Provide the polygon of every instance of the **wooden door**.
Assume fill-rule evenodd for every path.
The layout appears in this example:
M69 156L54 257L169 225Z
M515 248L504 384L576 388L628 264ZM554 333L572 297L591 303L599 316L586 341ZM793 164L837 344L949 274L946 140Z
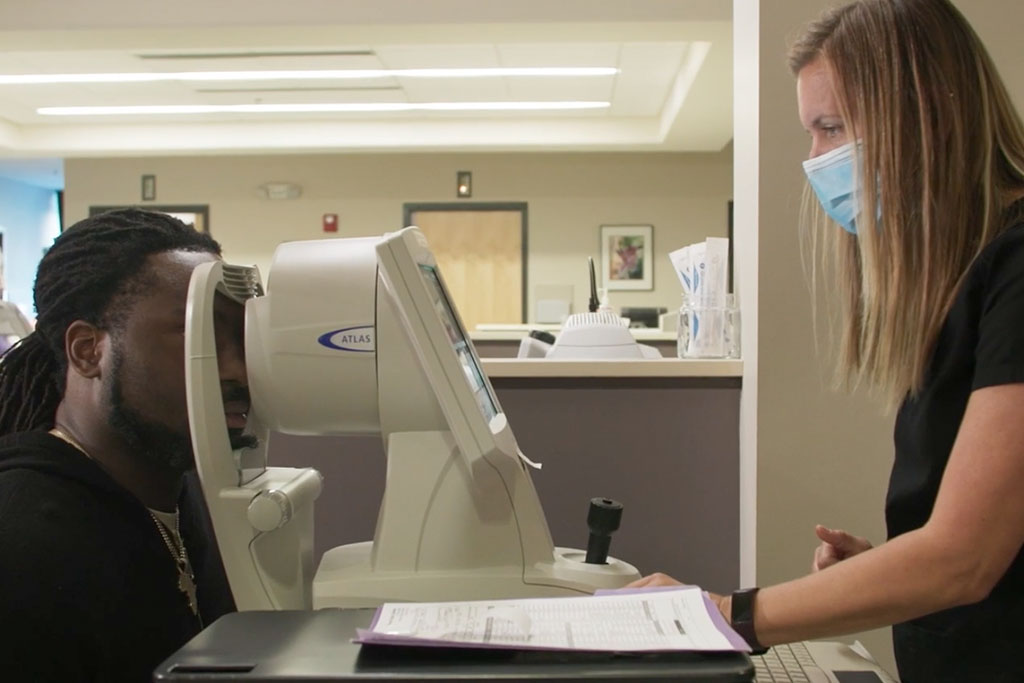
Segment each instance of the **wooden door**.
M419 209L409 213L410 224L415 225L424 233L467 330L472 331L478 323L519 323L523 321L523 239L524 213L519 210L437 210Z

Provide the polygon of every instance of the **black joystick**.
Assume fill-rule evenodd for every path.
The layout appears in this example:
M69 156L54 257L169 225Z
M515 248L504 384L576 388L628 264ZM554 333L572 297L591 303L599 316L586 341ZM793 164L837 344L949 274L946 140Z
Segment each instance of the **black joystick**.
M554 344L556 338L551 332L540 330L531 330L528 334L528 336L548 344Z
M592 498L589 507L587 522L590 531L585 562L591 564L606 564L611 540L611 534L619 528L623 508L622 504L608 498Z

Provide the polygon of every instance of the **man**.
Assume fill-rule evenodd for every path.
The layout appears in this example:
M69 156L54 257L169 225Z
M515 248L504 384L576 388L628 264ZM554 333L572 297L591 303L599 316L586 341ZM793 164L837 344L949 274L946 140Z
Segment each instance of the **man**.
M3 356L0 365L0 611L5 624L0 649L4 680L149 681L154 668L208 623L234 607L195 476L188 426L184 378L184 318L189 280L194 266L219 258L220 247L212 238L166 215L126 208L83 220L58 237L39 265L34 291L38 320L36 330ZM248 405L242 334L243 309L221 297L217 302L218 360L226 405L232 406L229 422L237 426Z

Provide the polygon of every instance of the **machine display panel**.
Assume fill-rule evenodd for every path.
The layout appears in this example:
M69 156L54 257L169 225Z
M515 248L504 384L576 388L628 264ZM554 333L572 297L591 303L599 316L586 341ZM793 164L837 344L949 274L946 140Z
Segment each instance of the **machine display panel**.
M421 274L428 285L428 290L435 308L445 328L450 343L455 351L477 403L488 422L500 412L496 398L492 394L467 337L440 282L436 268L427 265L419 264Z

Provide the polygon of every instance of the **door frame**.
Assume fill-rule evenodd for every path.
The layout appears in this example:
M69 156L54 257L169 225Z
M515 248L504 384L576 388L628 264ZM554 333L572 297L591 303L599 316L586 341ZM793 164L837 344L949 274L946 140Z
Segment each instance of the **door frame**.
M521 219L521 265L522 269L521 278L522 285L521 298L521 323L526 323L528 316L528 283L527 279L528 267L528 202L405 202L403 206L403 219L402 228L412 225L412 214L421 211L447 212L452 211L518 211Z

